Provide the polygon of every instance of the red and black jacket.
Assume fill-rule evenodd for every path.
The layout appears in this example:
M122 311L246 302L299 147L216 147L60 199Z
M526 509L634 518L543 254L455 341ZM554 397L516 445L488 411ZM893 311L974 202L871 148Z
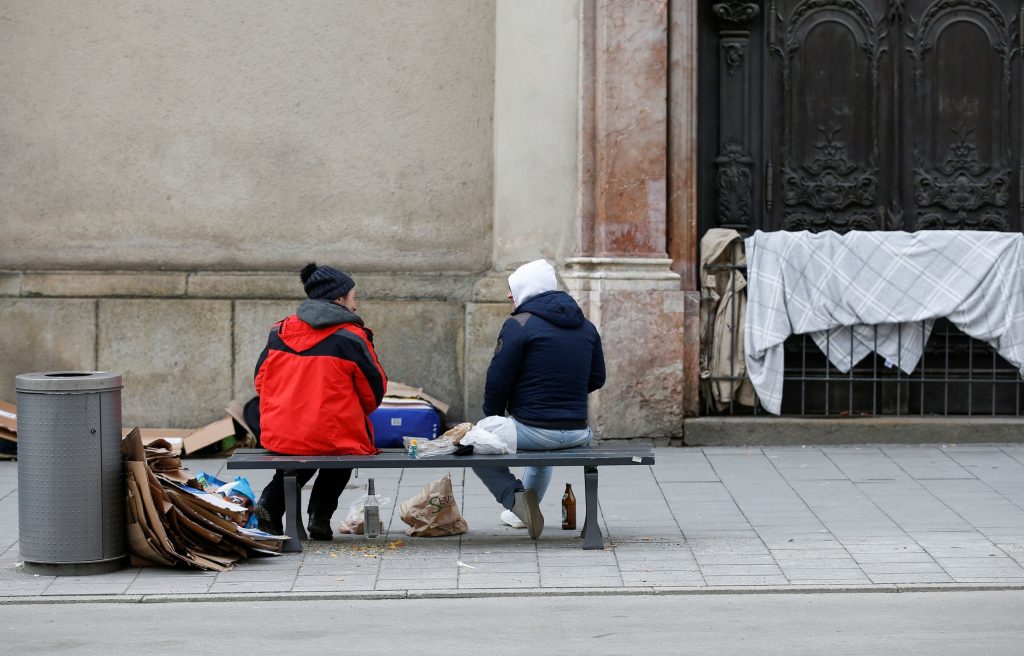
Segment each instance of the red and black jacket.
M373 438L373 429L368 417L380 404L387 386L387 379L374 350L371 332L357 315L342 306L326 301L308 300L301 305L297 313L276 324L271 331L265 348L256 366L255 387L260 399L261 444L270 451L290 455L361 455L378 453Z

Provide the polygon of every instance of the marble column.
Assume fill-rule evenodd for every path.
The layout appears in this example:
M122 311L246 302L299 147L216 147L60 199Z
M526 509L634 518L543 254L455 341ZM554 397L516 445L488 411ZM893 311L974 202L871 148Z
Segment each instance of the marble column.
M576 256L566 259L564 276L567 286L602 333L609 373L607 387L591 396L591 422L604 437L680 437L683 417L695 405L696 387L687 388L697 366L686 361L695 352L688 348L687 325L695 325L697 309L695 293L687 291L668 254L669 124L670 4L662 0L582 0L580 26L580 73L579 238Z
M668 32L668 4L663 0L583 0L581 24L581 155L589 166L581 167L580 194L586 198L578 253L583 256L665 259L666 253L667 105Z
M698 136L698 4L695 0L673 0L670 5L670 37L668 93L669 119L669 151L668 250L673 262L672 269L679 273L687 309L684 319L684 382L683 413L691 418L699 413L699 376L700 336L698 267L698 167L697 160Z
M668 92L669 122L669 152L668 165L669 177L668 228L668 252L673 261L672 269L680 274L683 290L699 291L698 280L697 188L698 108L698 21L697 2L693 0L675 0L670 5L670 36Z

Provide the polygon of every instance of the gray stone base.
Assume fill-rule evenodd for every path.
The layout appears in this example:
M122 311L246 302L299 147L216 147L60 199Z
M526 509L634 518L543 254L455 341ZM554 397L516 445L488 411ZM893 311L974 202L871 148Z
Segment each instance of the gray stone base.
M0 347L0 399L14 400L13 378L19 373L65 369L116 371L124 376L123 426L194 428L224 417L224 406L234 398L244 402L253 395L253 370L273 324L293 312L304 297L297 274L260 272L0 271L0 327L9 337ZM686 400L694 401L685 375L695 350L687 348L686 319L696 317L696 294L678 291L678 277L668 269L668 260L645 261L577 257L567 269L565 283L602 333L608 373L606 387L591 397L591 423L603 438L679 438ZM358 310L374 334L379 357L390 379L419 387L450 405L447 421L480 420L486 373L501 325L511 311L506 272L465 273L353 272L357 287Z
M112 559L78 563L39 563L24 561L23 566L25 572L42 576L70 576L74 577L99 575L119 571L125 566L126 556Z
M752 417L702 417L683 420L684 442L687 446L793 445L856 444L879 443L886 444L957 443L1024 443L1024 418L912 417L885 417L832 419L822 418Z
M696 395L696 387L688 387L691 349L687 348L687 315L696 316L697 295L680 290L679 276L669 269L671 259L579 257L568 260L563 275L568 289L601 333L607 373L606 386L590 395L590 424L601 438L671 438L679 436L688 399Z
M295 311L304 296L297 273L216 272L0 271L0 327L8 337L0 346L0 400L14 401L14 377L21 373L62 369L116 371L124 376L123 426L194 428L223 417L226 404L233 398L244 401L252 396L254 368L273 324ZM466 316L477 274L355 272L360 315L376 333L377 352L390 378L422 388L451 406L448 421L460 421L466 413L466 389L483 381L466 381L465 371L475 368L477 359L490 357L500 319L489 336L490 319L466 338ZM480 347L472 341L478 334L483 341Z

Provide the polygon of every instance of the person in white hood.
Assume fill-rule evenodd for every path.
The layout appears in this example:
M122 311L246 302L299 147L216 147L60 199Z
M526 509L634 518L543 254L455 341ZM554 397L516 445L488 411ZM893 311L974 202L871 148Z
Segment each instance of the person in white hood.
M554 450L588 444L592 438L587 415L587 395L605 383L605 369L600 335L572 297L559 290L554 268L546 260L535 260L520 267L509 276L509 297L515 308L502 327L487 375L483 410L487 416L510 414L517 428L517 450ZM506 468L491 467L474 470L495 497L507 509L501 513L501 520L512 526L527 528L534 539L541 534L544 519L538 506L551 480L551 467L527 467L521 482Z
M508 278L508 283L510 290L508 297L518 307L527 300L546 292L554 291L558 289L557 277L554 267L544 259L538 259L523 265L516 269Z

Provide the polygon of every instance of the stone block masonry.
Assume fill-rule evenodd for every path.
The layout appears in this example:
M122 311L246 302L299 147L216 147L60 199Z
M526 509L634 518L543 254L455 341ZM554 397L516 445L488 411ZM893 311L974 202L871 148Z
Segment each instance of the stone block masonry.
M65 369L118 371L124 375L124 425L194 427L222 417L225 404L234 397L244 401L254 394L252 381L255 364L273 324L293 312L304 297L296 274L256 272L188 272L0 271L0 325L6 337L0 344L0 398L14 400L13 379L19 372ZM465 339L467 303L472 293L474 274L353 273L359 290L359 312L376 334L378 353L391 378L421 387L451 405L449 420L456 421L465 417L465 370L486 367L501 318L494 319L493 336L488 334L489 324Z

